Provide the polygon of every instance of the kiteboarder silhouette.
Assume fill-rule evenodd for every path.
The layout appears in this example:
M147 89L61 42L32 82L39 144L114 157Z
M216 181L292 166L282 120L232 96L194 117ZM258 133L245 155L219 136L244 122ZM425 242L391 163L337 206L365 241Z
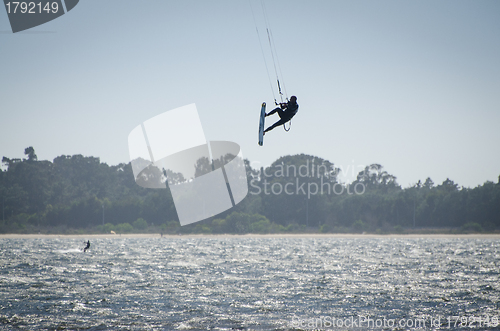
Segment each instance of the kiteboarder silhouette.
M280 120L275 123L264 131L264 134L269 131L280 125L284 124L292 119L298 111L299 106L297 103L297 96L291 96L289 103L280 103L278 107L272 110L272 111L265 115L266 117L271 115L275 113L278 113Z
M90 247L90 241L87 241L86 246L83 250L85 253Z

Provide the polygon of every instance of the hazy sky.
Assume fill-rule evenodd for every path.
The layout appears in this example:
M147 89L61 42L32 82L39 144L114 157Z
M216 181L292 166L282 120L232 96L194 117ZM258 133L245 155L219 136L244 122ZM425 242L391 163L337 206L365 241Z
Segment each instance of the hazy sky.
M257 145L257 136L260 105L264 101L272 105L273 99L252 14L251 3L263 36L261 1L184 1L82 0L72 11L53 21L23 32L12 34L5 9L0 9L0 157L21 158L26 147L33 146L40 160L53 160L56 156L78 154L97 157L111 165L129 161L127 138L132 129L149 118L171 109L196 102L207 140L227 140L237 142L254 167L267 166L281 156L303 153L321 157L344 169L347 180L365 165L379 162L404 188L430 176L438 185L448 177L460 185L474 187L488 180L497 182L500 169L500 1L310 1L270 0L264 2L275 42L288 95L297 95L300 108L288 133L279 127L266 135L263 148ZM278 119L275 115L267 119L266 126Z

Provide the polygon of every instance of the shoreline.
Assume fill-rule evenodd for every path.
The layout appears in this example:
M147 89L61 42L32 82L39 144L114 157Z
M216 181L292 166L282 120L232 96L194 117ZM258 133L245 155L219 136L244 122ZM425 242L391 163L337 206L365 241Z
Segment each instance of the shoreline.
M236 234L191 234L175 235L169 234L163 235L153 234L0 234L0 239L59 239L108 239L131 238L163 238L167 239L206 238L220 239L227 238L318 238L361 239L365 238L384 239L396 238L405 239L431 238L438 239L500 239L500 234L332 234L310 234L306 233L302 234L244 234L240 235Z

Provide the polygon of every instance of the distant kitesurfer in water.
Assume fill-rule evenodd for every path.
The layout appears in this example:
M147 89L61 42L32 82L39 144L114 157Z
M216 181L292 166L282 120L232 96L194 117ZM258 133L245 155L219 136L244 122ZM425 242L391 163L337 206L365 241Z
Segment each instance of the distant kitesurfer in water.
M83 251L86 252L90 247L90 241L87 241L86 246Z
M280 103L278 107L274 109L264 116L266 117L271 115L277 112L280 118L280 120L269 127L264 131L264 134L269 131L280 125L284 124L292 119L292 118L298 111L299 105L297 104L297 100L296 96L291 96L289 103Z

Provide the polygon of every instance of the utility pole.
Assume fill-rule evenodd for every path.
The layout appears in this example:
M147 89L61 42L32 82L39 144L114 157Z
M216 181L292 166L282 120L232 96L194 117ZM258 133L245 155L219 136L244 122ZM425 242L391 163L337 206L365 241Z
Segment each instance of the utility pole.
M309 225L308 222L308 200L309 200L306 196L306 227L307 229Z
M413 228L415 228L415 222L416 206L416 193L414 199L414 204L413 219Z
M104 227L104 204L102 204L102 224Z
M415 188L414 203L413 220L413 228L415 228L416 223L415 218L416 220L416 200L418 193L418 191L421 185L421 181L420 180L416 183Z

